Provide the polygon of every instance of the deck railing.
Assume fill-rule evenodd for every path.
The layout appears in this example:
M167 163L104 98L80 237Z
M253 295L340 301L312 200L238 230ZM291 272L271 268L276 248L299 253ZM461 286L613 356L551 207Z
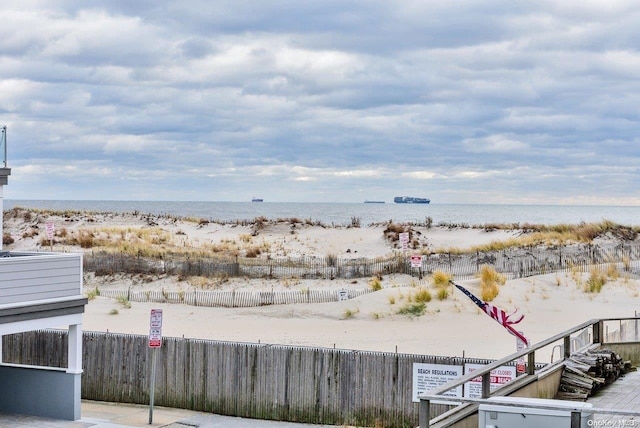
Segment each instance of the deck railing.
M491 371L522 358L526 358L526 375L532 375L536 374L535 356L537 351L561 342L562 360L569 358L572 351L572 339L576 336L583 336L586 329L592 338L591 343L595 344L607 342L608 330L605 325L610 322L618 322L622 330L623 323L631 321L637 326L639 318L629 317L626 318L614 318L592 319L555 335L520 351L519 351L455 379L425 394L419 394L419 428L428 428L430 424L442 421L451 416L461 408L457 407L431 420L430 415L430 405L433 400L443 400L471 404L488 402L488 398L495 392L490 389L491 381ZM445 393L470 381L481 376L482 380L482 391L480 399L462 398L444 396ZM573 428L574 420L580 421L580 412L585 411L597 413L605 413L640 416L638 412L617 411L609 409L597 409L593 408L581 410L579 406L572 410L571 419ZM609 335L615 339L617 330ZM498 401L491 400L492 404L503 404ZM539 408L543 407L533 405L526 407ZM638 341L637 335L633 340ZM548 366L541 369L547 370Z

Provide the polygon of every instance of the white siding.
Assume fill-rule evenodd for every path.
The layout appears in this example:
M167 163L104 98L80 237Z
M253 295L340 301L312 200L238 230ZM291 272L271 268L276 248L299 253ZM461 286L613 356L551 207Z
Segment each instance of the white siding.
M82 254L30 253L11 253L11 257L0 257L0 305L43 300L71 296L76 296L82 294Z

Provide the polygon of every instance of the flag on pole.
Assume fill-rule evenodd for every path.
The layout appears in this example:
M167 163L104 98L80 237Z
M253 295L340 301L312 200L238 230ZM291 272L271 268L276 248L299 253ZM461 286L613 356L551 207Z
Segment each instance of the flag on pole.
M503 326L509 333L515 336L524 342L525 346L529 346L529 343L526 337L515 329L512 325L521 322L524 317L522 314L516 315L517 310L508 315L504 310L503 310L487 302L481 300L465 288L450 281L456 287L466 295L481 309L488 315Z

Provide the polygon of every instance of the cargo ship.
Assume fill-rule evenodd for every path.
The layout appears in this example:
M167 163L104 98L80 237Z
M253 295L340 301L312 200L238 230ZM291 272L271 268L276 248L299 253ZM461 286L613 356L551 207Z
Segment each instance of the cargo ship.
M429 204L431 199L414 197L404 196L398 196L394 198L394 202L397 203L402 203L421 204Z

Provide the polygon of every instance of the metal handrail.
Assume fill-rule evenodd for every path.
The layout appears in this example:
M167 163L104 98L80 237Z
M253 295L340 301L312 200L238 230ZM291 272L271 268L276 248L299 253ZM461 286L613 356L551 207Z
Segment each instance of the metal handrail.
M422 394L417 397L420 401L419 408L419 428L428 428L430 419L430 401L444 398L449 401L458 401L453 399L454 397L443 396L444 393L465 383L482 376L482 399L486 399L491 395L490 386L490 374L492 370L496 369L521 357L527 356L527 369L526 374L531 375L535 374L535 353L536 351L562 339L564 343L564 359L568 358L570 354L570 338L571 334L589 327L593 327L593 334L592 343L602 343L604 332L603 325L605 321L632 320L638 319L635 317L624 317L620 318L610 318L592 319L555 335L535 344L530 348L526 348L457 378L431 391L427 394ZM466 398L464 401L473 401Z
M1 132L0 143L3 147L4 153L3 161L3 165L6 169L7 165L7 128L8 127L4 126L0 128Z
M562 404L555 405L551 403L540 404L532 403L526 403L519 402L515 403L510 401L500 400L500 396L490 400L486 398L471 398L447 397L447 401L465 403L489 404L510 407L523 407L544 410L563 410L578 413L587 413L608 414L622 416L640 416L640 411L630 410L621 410L593 407L587 407L576 402L575 406L569 406ZM437 400L442 398L442 396L436 395L424 395L420 397L430 400Z

